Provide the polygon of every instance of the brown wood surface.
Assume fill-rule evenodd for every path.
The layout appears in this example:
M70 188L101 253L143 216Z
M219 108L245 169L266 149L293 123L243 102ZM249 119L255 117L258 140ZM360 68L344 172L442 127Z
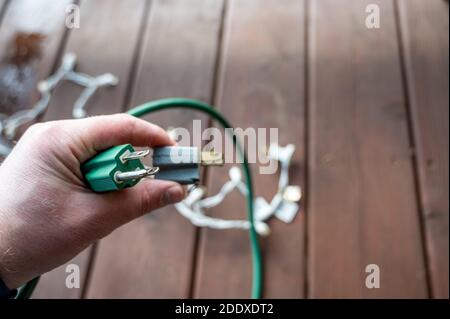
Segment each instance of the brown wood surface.
M448 199L449 187L449 159L448 155L449 135L449 46L448 31L449 25L448 2L437 0L427 1L410 0L399 2L399 6L405 65L407 89L411 110L420 185L421 199L431 280L432 296L439 298L449 298L449 203Z
M304 127L304 1L259 1L229 1L224 32L224 41L217 107L236 127L270 128L274 127L279 129L279 144L295 143L297 148L291 173L292 185L303 185ZM242 230L220 230L202 229L196 277L195 297L206 298L242 298L250 297L251 277L251 263L248 233ZM292 224L286 224L273 219L269 224L273 233L263 241L264 261L266 271L264 297L289 297L298 298L304 296L304 215L300 213ZM246 209L244 197L236 191L219 206L210 211L213 217L246 219ZM278 174L263 175L258 173L259 164L253 164L252 169L256 196L262 196L269 202L277 190ZM229 164L222 168L215 168L209 172L209 191L214 195L228 178ZM286 37L286 30L290 30L290 35Z
M408 130L408 120L402 85L400 58L396 34L394 10L392 1L371 1L379 5L382 13L382 25L380 29L367 29L364 22L366 16L364 10L369 1L346 1L346 5L329 0L311 1L309 38L311 39L309 55L310 75L309 193L307 212L309 219L309 293L312 298L351 297L427 297L427 286L413 168ZM365 285L365 269L367 264L377 264L380 269L380 289L368 289Z
M88 102L87 111L89 115L108 114L121 112L124 106L131 68L139 38L139 33L147 6L145 0L134 0L125 2L118 0L100 0L96 1L80 1L81 14L80 29L72 29L65 49L65 53L74 52L77 56L76 71L92 75L98 75L108 72L118 77L120 82L117 86L100 88ZM91 255L95 256L90 247L66 264L43 276L34 295L35 298L81 298L84 287L69 289L65 287L65 279L67 275L64 268L69 264L75 264L80 267L81 283L84 284L89 271L89 263ZM50 104L44 118L45 121L51 120L72 118L72 112L73 104L79 96L83 88L69 82L62 82L55 90ZM109 23L112 21L129 21L126 23Z
M32 296L33 299L78 299L82 297L83 288L86 280L88 264L91 256L90 251L90 247L68 262L47 273L42 275L36 288ZM76 265L79 267L80 281L80 288L68 288L66 285L66 277L73 272L70 267L66 273L66 267L69 265Z
M77 57L76 71L95 76L110 72L119 78L118 86L103 87L98 89L88 102L86 110L88 115L111 114L123 111L132 66L134 62L138 42L142 40L140 36L140 30L146 16L145 12L148 8L147 0L130 0L125 2L118 0L99 0L93 1L81 0L80 5L80 29L72 29L64 53L75 53ZM72 111L74 103L84 88L70 82L62 82L55 92L44 120L51 120L72 118Z
M189 297L191 282L192 262L195 246L195 228L172 207L167 207L145 216L117 230L110 236L100 242L91 281L88 298L184 298ZM179 96L195 98L207 101L211 100L211 95L217 46L216 42L221 19L222 1L197 0L188 2L181 0L171 1L157 0L152 3L149 22L147 27L130 105L132 106L157 98ZM146 118L164 128L169 126L180 127L191 127L193 119L206 119L198 114L184 111L171 111ZM120 277L120 281L113 280Z
M448 298L448 213L448 1L400 0L285 0L210 1L206 0L78 0L0 0L0 70L8 64L11 56L11 39L19 32L44 34L40 56L30 63L31 73L21 78L23 82L10 88L13 93L22 90L15 103L1 103L0 113L11 113L18 109L31 107L37 100L36 83L59 67L62 53L75 52L78 57L77 70L93 75L110 72L120 77L118 87L100 89L89 102L87 110L90 115L116 113L149 100L177 96L194 98L214 103L235 126L278 128L280 145L292 143L297 147L291 171L291 183L303 188L302 210L292 224L287 225L275 219L270 220L271 235L261 239L265 271L264 298L427 297ZM251 261L247 231L196 229L171 206L145 216L119 229L69 262L81 267L82 289L66 289L66 264L44 275L33 298L185 298L189 297L224 298L250 297ZM71 118L72 107L82 88L66 82L57 88L43 120ZM155 114L145 118L164 127L192 127L192 119L200 119L203 127L211 124L204 115L179 110ZM236 192L208 213L223 218L246 218L245 199ZM279 175L258 175L258 164L252 164L256 195L270 200L276 191ZM209 194L215 193L228 178L228 166L206 170L205 180ZM64 25L66 5L74 1L81 5L81 28L68 30ZM365 8L368 3L379 4L381 11L381 29L367 29ZM365 285L367 264L377 264L380 268L380 289L368 289ZM4 96L2 77L0 71L0 99Z

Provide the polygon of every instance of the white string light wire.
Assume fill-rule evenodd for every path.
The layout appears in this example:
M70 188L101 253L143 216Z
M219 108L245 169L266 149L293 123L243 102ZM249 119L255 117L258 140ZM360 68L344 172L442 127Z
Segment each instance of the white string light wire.
M64 55L62 63L59 69L52 75L46 79L38 83L37 89L41 96L40 100L30 109L19 111L8 117L0 113L0 132L9 140L13 140L16 134L17 129L23 124L31 122L41 115L47 108L51 98L51 92L61 81L66 80L70 81L85 88L80 95L74 104L73 113L73 118L81 118L86 116L85 108L88 100L95 92L99 88L103 86L114 86L118 84L118 78L111 73L107 73L94 77L83 73L75 72L74 70L76 63L76 56L73 52ZM5 156L10 152L12 147L5 142L0 143L0 154Z
M270 234L270 229L266 222L270 217L274 216L284 222L289 224L294 219L298 211L299 207L297 203L301 197L301 190L299 186L289 185L289 167L295 147L292 143L283 148L277 144L271 144L269 150L268 155L269 159L279 161L281 169L278 186L278 190L269 204L264 198L258 196L255 200L255 215L254 215L256 231L261 235L266 236ZM201 227L207 227L215 229L248 229L250 226L248 220L229 220L216 218L206 215L205 210L219 205L226 197L232 191L237 188L241 194L245 196L247 191L245 185L242 181L242 174L238 167L232 166L229 171L230 180L226 182L218 193L212 196L204 198L205 193L205 189L201 187L191 189L186 198L175 206L180 214L190 220L192 224Z

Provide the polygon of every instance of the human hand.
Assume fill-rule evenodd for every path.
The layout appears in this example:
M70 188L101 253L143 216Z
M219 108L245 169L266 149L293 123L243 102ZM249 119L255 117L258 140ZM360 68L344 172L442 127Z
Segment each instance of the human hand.
M0 277L10 289L16 288L27 281L66 262L95 241L107 235L119 226L159 207L180 201L184 196L184 189L178 183L156 180L143 180L135 187L111 193L96 194L86 187L80 169L80 165L98 152L113 146L128 143L137 146L159 146L170 145L174 143L162 128L125 114L101 116L78 120L67 120L48 122L34 125L28 129L13 150L0 167Z

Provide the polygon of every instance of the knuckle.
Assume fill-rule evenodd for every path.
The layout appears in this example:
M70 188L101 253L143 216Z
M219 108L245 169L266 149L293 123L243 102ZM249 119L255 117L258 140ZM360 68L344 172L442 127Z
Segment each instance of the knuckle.
M133 135L135 131L136 125L138 123L138 119L128 114L124 113L121 113L113 115L117 120L120 125L123 129L119 132L124 135L123 136L127 138Z
M22 139L27 140L31 140L39 143L45 140L47 134L48 136L48 124L46 123L36 123L31 126L26 130Z
M47 147L50 145L59 145L65 141L65 135L66 137L65 129L63 124L55 121L56 122L50 122L38 123L33 125L27 130L26 135L26 140L30 141L37 147Z
M35 124L31 127L34 127L34 133L40 134L43 135L49 135L49 136L60 133L61 129L61 125L59 123L55 122L46 122L42 123Z
M156 206L157 201L155 201L154 193L153 195L152 192L147 191L143 191L141 194L141 200L140 215L143 215L157 208Z
M43 123L35 123L29 127L25 133L26 134L35 134L41 131L43 128L45 124Z
M137 133L137 129L139 126L138 124L140 120L130 115L127 115L127 123L128 133L127 131L128 136L132 137L132 136L134 137L138 135Z
M136 121L136 118L131 115L124 113L119 113L114 115L113 115L118 121L123 122L124 122L124 124L130 125Z

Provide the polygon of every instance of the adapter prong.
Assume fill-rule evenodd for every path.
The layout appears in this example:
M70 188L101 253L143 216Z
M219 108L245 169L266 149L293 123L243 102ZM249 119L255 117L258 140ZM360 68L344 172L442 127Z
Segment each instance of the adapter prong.
M159 170L159 167L151 167L149 168L127 172L116 172L115 177L116 182L122 182L130 180L141 179L145 177L152 176L156 174Z
M209 151L204 151L200 153L201 163L201 165L206 166L222 166L224 163L224 157L222 153L216 152L213 150Z

